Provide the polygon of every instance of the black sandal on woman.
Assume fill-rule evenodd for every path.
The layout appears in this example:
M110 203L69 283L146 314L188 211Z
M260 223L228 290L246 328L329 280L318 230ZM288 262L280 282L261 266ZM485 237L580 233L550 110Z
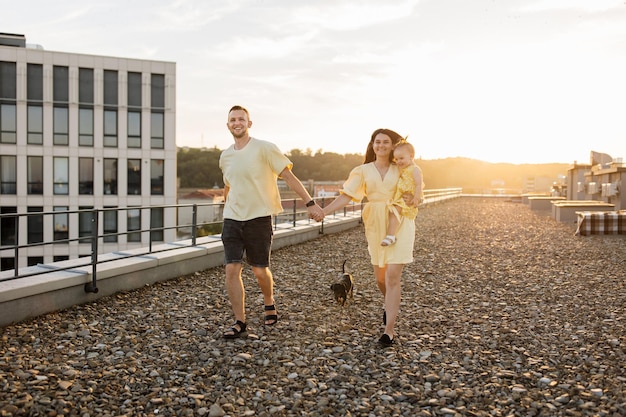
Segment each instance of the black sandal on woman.
M276 309L275 304L271 305L265 305L264 308L265 312L271 311L275 311L275 313L273 314L265 314L264 319L264 323L265 325L270 326L276 324L278 320L277 310Z
M387 347L392 346L394 342L394 339L390 338L390 336L385 333L380 337L379 342L382 346Z
M237 320L235 324L234 324L222 334L225 339L235 339L241 337L241 336L246 330L247 324L239 320Z

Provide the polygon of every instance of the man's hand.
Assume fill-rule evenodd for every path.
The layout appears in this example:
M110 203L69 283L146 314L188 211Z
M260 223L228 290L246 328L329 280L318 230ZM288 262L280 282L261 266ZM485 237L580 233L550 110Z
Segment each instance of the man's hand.
M316 221L321 221L323 220L325 216L322 208L316 203L315 205L306 208L309 214L309 217Z

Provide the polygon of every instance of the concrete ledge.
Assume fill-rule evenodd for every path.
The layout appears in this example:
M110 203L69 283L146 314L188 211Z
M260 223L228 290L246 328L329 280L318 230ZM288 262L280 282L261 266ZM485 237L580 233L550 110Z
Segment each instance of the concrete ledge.
M601 205L608 204L604 202L596 200L563 200L561 201L556 201L552 203L552 216L556 221L557 217L557 206L565 205L570 206L586 207L590 205L596 206L597 204Z
M524 204L528 205L529 203L529 198L532 197L545 197L550 195L547 193L525 193L521 195L521 200L522 204Z
M98 257L99 263L96 270L97 293L85 293L85 284L92 283L93 275L89 257L21 269L20 274L37 273L37 275L0 282L0 327L30 318L89 302L123 291L129 291L150 284L175 278L196 272L223 265L224 258L221 237L216 235L196 239L196 246L191 246L191 240L155 245L150 254L146 248L103 254ZM273 250L318 238L324 234L337 233L358 226L360 222L360 211L344 216L340 215L327 218L323 224L304 220L297 222L296 226L290 225L278 226L274 233ZM0 279L10 278L14 275L13 271L0 272Z
M528 199L530 209L535 210L543 210L550 211L552 202L561 200L565 200L565 197L541 196L529 196Z
M598 202L591 204L575 203L577 204L555 204L555 220L559 222L577 222L578 218L577 211L609 211L614 209L615 205L613 204Z

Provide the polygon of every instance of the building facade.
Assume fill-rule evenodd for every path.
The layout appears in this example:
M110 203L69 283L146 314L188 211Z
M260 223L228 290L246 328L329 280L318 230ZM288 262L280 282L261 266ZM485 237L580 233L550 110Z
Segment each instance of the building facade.
M107 234L97 251L103 253L146 246L152 241L175 241L176 209L169 212L167 206L176 204L176 147L175 143L176 63L49 51L27 46L23 35L0 34L0 214L32 213L18 218L5 216L0 220L0 256L3 270L91 255L90 242L78 238L92 235L93 209L102 209L98 234ZM25 245L17 261L8 245ZM66 241L37 247L38 242ZM151 228L162 228L156 232L145 232Z

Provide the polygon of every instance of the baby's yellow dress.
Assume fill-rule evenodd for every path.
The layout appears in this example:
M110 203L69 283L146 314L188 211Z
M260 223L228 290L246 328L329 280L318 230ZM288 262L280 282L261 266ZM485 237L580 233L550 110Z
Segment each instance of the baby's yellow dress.
M414 164L411 164L401 170L396 191L389 207L390 211L400 220L400 216L413 220L415 219L418 213L418 206L408 206L402 197L404 193L415 194L415 182L413 176L413 170L418 167ZM394 206L402 208L400 214Z
M362 214L367 242L372 264L382 267L388 264L407 264L413 262L413 249L415 237L415 224L414 220L403 218L396 234L398 244L387 246L381 246L380 243L386 235L389 214L388 205L395 193L399 178L399 168L392 163L383 180L373 162L354 167L340 192L349 196L356 202L360 202L367 196L367 202L364 207Z

